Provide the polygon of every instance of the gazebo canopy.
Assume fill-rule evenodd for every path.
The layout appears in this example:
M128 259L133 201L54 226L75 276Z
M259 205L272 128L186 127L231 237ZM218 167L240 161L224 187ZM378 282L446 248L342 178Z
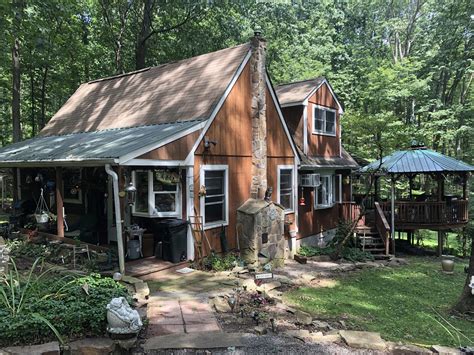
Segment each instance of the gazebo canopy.
M379 172L380 175L393 174L405 174L444 173L465 173L474 171L474 166L468 164L426 148L417 146L411 149L402 151L397 151L389 155L382 158L382 161L377 160L362 168L360 172L364 173Z

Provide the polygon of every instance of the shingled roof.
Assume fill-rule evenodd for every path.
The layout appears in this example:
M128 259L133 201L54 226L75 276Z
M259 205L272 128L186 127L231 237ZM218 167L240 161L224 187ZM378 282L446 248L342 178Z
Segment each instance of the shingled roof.
M108 78L101 79L82 84L77 90L53 117L40 133L41 136L48 136L122 128L196 120L208 119L250 49L249 43L187 59Z
M278 99L281 105L285 105L295 103L301 103L308 98L311 93L325 81L325 77L318 77L313 79L301 81L278 85L275 89L277 93Z

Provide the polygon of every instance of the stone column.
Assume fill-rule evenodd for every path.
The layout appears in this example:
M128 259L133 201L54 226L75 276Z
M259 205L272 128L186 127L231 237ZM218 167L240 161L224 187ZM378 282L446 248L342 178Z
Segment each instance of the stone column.
M250 67L252 102L252 168L251 197L255 199L263 199L267 187L267 147L266 142L267 138L266 115L266 67L265 62L266 42L261 36L260 32L255 32L255 36L251 39L252 52L252 56L249 63Z

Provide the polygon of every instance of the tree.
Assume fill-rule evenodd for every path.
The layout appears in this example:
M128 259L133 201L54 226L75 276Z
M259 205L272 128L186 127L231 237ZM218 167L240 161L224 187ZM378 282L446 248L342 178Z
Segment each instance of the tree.
M20 97L21 99L21 75L20 52L20 38L21 24L24 5L23 0L15 0L13 3L13 9L14 15L13 19L12 40L12 47L11 51L12 55L12 120L13 142L19 142L22 138L20 109L21 111Z

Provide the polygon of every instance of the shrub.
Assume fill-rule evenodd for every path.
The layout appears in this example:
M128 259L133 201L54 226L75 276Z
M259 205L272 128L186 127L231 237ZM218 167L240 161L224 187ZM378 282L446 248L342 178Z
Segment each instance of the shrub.
M298 254L303 256L310 257L320 255L329 255L333 253L335 248L331 247L321 247L301 246L298 252Z
M232 253L229 253L225 255L221 255L214 253L216 252L211 252L211 254L207 256L203 259L203 268L207 270L218 271L225 271L233 269L239 262L238 256Z
M56 339L51 327L46 326L43 318L52 324L61 336L72 338L84 336L96 336L105 333L106 327L106 306L113 297L127 297L127 291L125 287L110 278L104 278L97 274L77 278L61 277L55 274L50 274L44 277L38 277L30 280L28 288L25 294L21 311L12 313L4 303L0 302L0 346L22 344L31 344ZM27 278L15 274L14 283L21 288L26 286ZM11 293L4 282L0 287L4 290L8 300L12 301Z

